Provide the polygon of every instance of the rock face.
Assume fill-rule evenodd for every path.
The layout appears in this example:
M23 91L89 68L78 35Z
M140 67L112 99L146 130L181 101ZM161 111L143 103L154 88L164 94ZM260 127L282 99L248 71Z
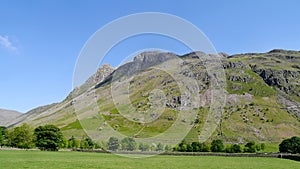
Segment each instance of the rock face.
M101 82L106 79L109 75L111 75L114 70L114 69L111 65L107 64L104 64L98 69L96 73L91 76L84 84L79 87L75 88L68 97L71 98L81 94L90 88Z
M154 51L150 51L152 52L145 52L141 53L135 57L133 61L125 64L119 67L114 73L118 74L118 76L125 76L123 75L129 76L133 74L148 68L155 65L159 64L175 57L178 57L178 55L172 53L166 52Z
M23 114L17 111L12 110L0 109L0 126L7 126L7 122L8 122L18 117L19 116Z

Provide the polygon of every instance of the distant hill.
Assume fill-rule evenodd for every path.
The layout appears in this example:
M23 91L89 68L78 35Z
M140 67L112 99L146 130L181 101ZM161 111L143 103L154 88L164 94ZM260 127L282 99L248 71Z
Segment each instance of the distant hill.
M0 109L0 126L6 126L8 122L9 122L13 120L19 116L23 114L17 111L12 110Z
M35 126L43 124L54 124L60 127L67 136L80 136L84 134L82 127L100 137L107 135L104 130L108 125L116 131L125 135L142 138L156 135L165 131L179 118L180 105L185 102L176 80L166 72L152 66L174 66L172 57L178 57L182 59L181 63L177 65L176 70L182 77L191 77L197 81L200 97L199 106L192 109L198 113L195 120L185 119L181 120L180 124L187 124L193 127L186 137L187 141L197 141L209 111L211 94L210 77L205 66L199 58L207 54L200 52L194 52L180 56L173 53L151 51L138 54L133 61L120 66L115 69L108 65L103 66L81 86L75 89L62 102L35 109L16 118L6 121L11 127L25 122ZM240 143L250 140L262 142L279 142L283 139L295 135L300 136L300 52L276 49L266 53L254 53L238 54L229 56L224 53L220 53L221 63L226 75L226 85L227 101L222 116L222 122L210 139L222 137L226 142ZM130 112L134 114L134 118L129 120L120 111ZM118 84L113 90L117 92L118 99L112 98L112 87L114 83ZM125 84L129 84L128 92L123 91ZM161 102L155 102L154 97L162 98ZM151 109L155 106L161 107L164 109ZM147 123L142 122L149 119Z

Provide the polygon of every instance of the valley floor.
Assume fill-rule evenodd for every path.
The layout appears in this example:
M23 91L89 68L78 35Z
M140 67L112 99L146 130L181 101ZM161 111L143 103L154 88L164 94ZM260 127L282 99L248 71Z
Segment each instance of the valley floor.
M293 169L299 168L299 162L290 160L275 158L267 158L255 157L251 158L243 157L225 157L203 156L156 156L145 158L133 158L123 157L111 154L74 152L53 152L31 151L27 151L8 150L4 151L0 151L0 157L1 161L0 166L1 169L7 168L8 169L23 169L27 168L34 169L83 169L87 168L90 169L109 169L128 168L132 169L136 168L155 169L163 169L170 168L174 169L191 168L217 168L228 168L233 169L244 168L242 169L249 168L258 169L262 168L266 169L281 168L286 168Z

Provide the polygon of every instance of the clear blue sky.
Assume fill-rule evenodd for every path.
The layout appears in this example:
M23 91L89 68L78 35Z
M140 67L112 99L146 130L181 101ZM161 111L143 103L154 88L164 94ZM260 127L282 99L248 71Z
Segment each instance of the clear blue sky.
M85 1L71 0L31 0L27 1L3 0L0 3L0 95L0 108L12 109L24 112L38 106L63 100L72 89L72 80L74 67L81 48L92 34L101 27L113 20L126 15L141 12L163 12L179 16L191 22L202 30L213 43L218 52L225 52L231 54L249 52L265 52L277 48L300 50L300 0L280 0L276 1L260 0L250 0L246 1L234 0L199 0L195 1L157 0L123 0L95 1L89 0ZM141 48L166 48L180 54L185 54L189 50L177 42L171 42L166 45L165 38L149 37L137 37L128 41L126 45L121 45L111 53L115 57L105 60L115 66L120 63L119 56L126 55Z

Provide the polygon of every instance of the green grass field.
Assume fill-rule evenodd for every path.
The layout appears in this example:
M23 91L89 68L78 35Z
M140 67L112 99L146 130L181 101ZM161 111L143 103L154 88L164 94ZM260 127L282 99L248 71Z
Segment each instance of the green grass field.
M226 168L230 169L239 168L243 169L247 168L260 169L288 168L289 169L299 169L300 163L295 161L283 159L271 158L228 157L196 156L157 156L145 158L134 158L122 157L110 154L94 153L68 152L52 152L30 151L0 151L0 169L23 169L27 168L32 169L95 169L116 169L120 168L133 169L137 168L152 169L158 168L159 169L165 169L170 168L174 169L203 168Z

